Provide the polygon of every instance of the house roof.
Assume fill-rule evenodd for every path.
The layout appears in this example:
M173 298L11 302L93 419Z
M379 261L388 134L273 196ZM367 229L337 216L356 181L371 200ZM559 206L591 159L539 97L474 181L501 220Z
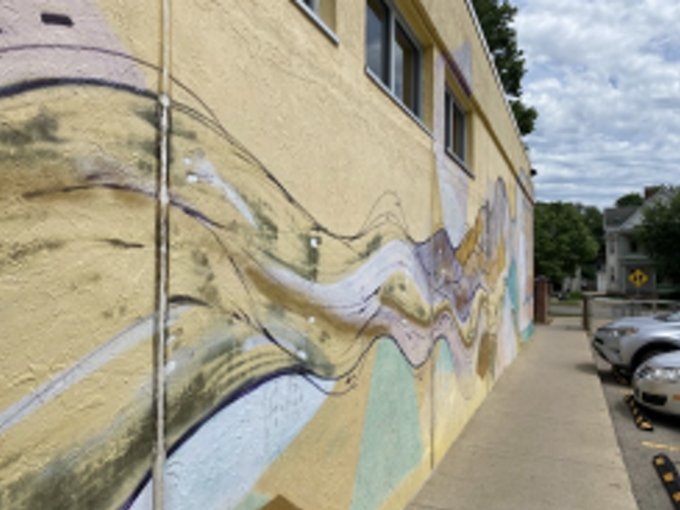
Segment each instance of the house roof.
M657 203L669 200L671 196L671 191L659 186L658 189L651 187L645 189L645 194L646 198L641 206L630 206L604 209L604 224L605 230L610 232L615 231L623 232L632 230L642 224L644 220L644 208Z
M622 225L638 210L638 206L628 206L626 207L605 209L604 214L604 221L605 229L616 228Z

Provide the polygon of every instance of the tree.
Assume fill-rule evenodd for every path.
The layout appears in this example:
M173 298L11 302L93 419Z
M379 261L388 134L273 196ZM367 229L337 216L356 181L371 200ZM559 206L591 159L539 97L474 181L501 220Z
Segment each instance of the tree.
M509 96L511 107L521 134L526 135L533 131L538 114L535 108L526 106L521 100L522 92L521 82L525 74L523 52L518 48L516 31L512 25L517 9L506 0L502 0L500 4L498 0L473 0L472 3L494 61L497 70L505 93Z
M580 204L576 204L575 207L583 219L586 226L590 232L597 241L601 241L604 247L604 233L603 214L596 206L585 206Z
M511 107L520 132L523 136L532 133L535 127L535 122L538 116L538 112L535 108L526 106L519 99L511 99L510 102Z
M598 266L605 263L606 257L605 235L604 231L603 214L596 206L586 206L579 204L575 206L582 217L586 226L598 245L597 255L594 260L587 262L582 265L582 275L588 279L595 279L598 270Z
M557 202L551 203L539 202L534 205L534 253L535 275L548 277L555 285L561 285L564 279L575 274L577 267L582 267L597 260L599 244L588 226L583 211L587 209L582 206L568 203Z
M680 258L678 254L678 246L680 242L680 188L667 187L663 196L669 196L667 200L658 200L643 209L644 219L637 233L637 237L641 244L644 251L657 265L658 273L667 277L674 283L680 283Z
M633 192L625 195L618 198L615 203L616 207L623 207L634 206L638 207L643 205L644 201L643 197L638 193Z

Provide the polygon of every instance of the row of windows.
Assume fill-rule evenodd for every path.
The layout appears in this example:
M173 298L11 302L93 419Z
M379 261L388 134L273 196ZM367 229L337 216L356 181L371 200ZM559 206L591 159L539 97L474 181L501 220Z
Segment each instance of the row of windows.
M422 120L423 108L423 50L419 42L408 25L390 0L366 0L365 55L367 72L385 88L403 107L417 118ZM468 151L470 118L468 113L447 85L444 99L445 145L446 151L465 165L469 164ZM334 24L334 0L295 0L303 4L325 31L331 31L332 38L337 41L332 31Z

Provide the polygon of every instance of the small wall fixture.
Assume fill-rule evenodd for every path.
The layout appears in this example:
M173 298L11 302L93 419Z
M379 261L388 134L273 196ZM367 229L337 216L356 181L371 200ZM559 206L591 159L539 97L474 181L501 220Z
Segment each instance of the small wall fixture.
M74 25L73 20L68 16L63 14L44 12L41 15L41 20L43 24L50 25L55 25L60 26L71 27Z

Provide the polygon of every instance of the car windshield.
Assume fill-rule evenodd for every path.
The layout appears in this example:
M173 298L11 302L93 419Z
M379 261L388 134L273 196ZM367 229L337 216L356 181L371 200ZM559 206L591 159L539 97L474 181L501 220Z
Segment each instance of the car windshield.
M673 313L668 316L667 316L666 320L672 322L680 322L680 311L676 311L678 312Z

